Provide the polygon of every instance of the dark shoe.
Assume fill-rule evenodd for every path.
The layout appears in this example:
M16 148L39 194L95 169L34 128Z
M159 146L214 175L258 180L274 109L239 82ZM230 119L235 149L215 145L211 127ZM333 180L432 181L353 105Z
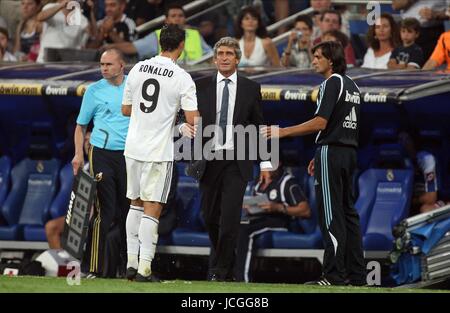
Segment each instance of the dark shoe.
M138 273L137 273L135 277L135 281L138 282L161 282L161 280L153 274L151 274L148 276L144 276Z
M87 274L86 279L94 279L98 277L98 274L91 272Z
M348 286L354 286L365 287L369 287L369 286L366 281L365 277L360 277L362 278L356 278L350 279L348 277L345 281L345 284Z
M80 276L82 277L80 278L91 279L95 279L97 276L97 274L92 272L86 272L88 273L82 272L81 272Z
M369 286L366 282L360 281L348 281L347 284L349 286L367 287L369 287Z
M221 277L217 274L212 274L208 279L209 281L216 282L224 282L225 280L225 279Z
M130 267L128 269L127 267L126 274L126 278L129 280L134 280L137 274L137 269Z
M218 276L215 274L213 274L208 277L208 281L215 282L213 281L218 281Z
M345 285L345 283L344 282L340 283L336 282L331 282L327 279L324 277L323 277L318 280L307 282L303 284L306 285L313 285L326 286L341 285Z

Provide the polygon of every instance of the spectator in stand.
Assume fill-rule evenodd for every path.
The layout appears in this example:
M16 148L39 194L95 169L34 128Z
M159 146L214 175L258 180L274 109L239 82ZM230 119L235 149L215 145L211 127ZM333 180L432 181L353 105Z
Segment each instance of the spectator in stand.
M289 16L289 12L290 10L289 5L289 1L287 0L275 0L274 2L273 0L275 22L279 21ZM286 27L280 27L278 30L278 35L280 35L288 31Z
M233 26L236 22L236 20L240 13L244 8L252 6L257 10L261 17L262 21L266 24L270 22L270 18L267 16L270 14L267 14L264 5L261 0L232 0L234 1L230 1L230 3L226 5L226 11L233 23Z
M37 14L39 13L41 2L40 0L21 0L21 20L17 28L14 49L14 53L19 61L28 61L35 62L39 53L40 37L42 30L42 24L37 21Z
M128 16L134 20L137 26L145 23L164 14L163 0L130 0L127 5L126 12L127 16Z
M446 31L448 32L443 33L440 37L433 53L429 59L426 63L423 68L425 70L431 70L435 69L443 64L444 62L447 63L447 70L450 71L450 31Z
M421 48L415 42L419 36L420 32L420 24L418 20L414 18L407 18L401 21L400 34L402 42L402 46L397 47L392 53L391 58L388 64L388 69L403 69L407 68L412 69L420 69L424 63L423 52Z
M310 0L310 4L314 12L312 16L312 17L314 24L312 38L313 41L321 37L322 33L320 29L321 20L322 12L326 11L331 9L331 0Z
M98 48L103 45L112 43L129 42L134 40L136 26L135 22L124 14L126 4L126 0L105 0L105 9L106 17L103 19L97 22L97 27L94 40L89 45L90 48Z
M374 25L369 28L367 36L369 47L364 57L364 61L361 67L376 69L388 69L388 63L391 57L392 51L398 46L400 41L398 28L391 14L383 13Z
M7 50L8 46L9 36L7 29L3 28L0 28L0 61L9 62L13 62L17 61L16 57L8 51Z
M423 146L424 142L416 128L411 128L406 130L401 131L398 136L399 142L404 148L407 154L408 158L407 162L411 162L414 170L414 187L411 211L411 215L428 212L441 206L441 201L438 201L438 182L436 170L437 161L434 155L425 148Z
M418 18L421 25L420 35L416 43L422 48L425 59L429 58L437 42L439 37L444 31L443 21L446 17L445 13L446 7L446 0L392 0L392 7L396 10L401 10L401 15L402 19L409 18L409 17Z
M314 25L313 33L312 37L313 41L320 37L321 37L322 33L320 29L320 22L321 14L325 11L335 9L341 16L341 22L342 26L340 30L350 37L350 31L349 24L348 20L350 19L350 14L345 5L332 5L330 0L311 0L311 6L314 10L313 15L312 13Z
M220 18L219 14L212 13L201 17L201 19L198 25L198 30L205 41L209 46L213 46L220 38L227 35L226 30L222 27L220 27Z
M89 37L89 23L85 16L81 14L80 21L76 20L76 14L70 14L76 7L68 5L71 0L57 0L57 2L46 4L37 16L37 21L43 23L43 28L41 38L40 48L37 62L41 63L45 61L45 48L71 48L80 49L85 46L86 41Z
M203 38L198 31L187 27L184 9L179 5L173 4L168 6L165 13L166 18L164 23L179 25L185 29L186 33L186 38L184 50L179 59L180 62L185 62L194 61L199 59L206 54L212 52L211 47L207 45ZM107 49L115 48L128 55L133 55L137 54L139 59L142 60L157 55L160 51L159 40L161 29L159 29L142 38L131 42L125 42L110 44L103 47Z
M301 15L296 18L294 29L290 33L288 44L283 54L282 59L282 65L287 66L297 67L302 69L306 69L311 67L312 56L311 52L312 44L311 37L313 28L313 24L312 20L309 16L305 15Z
M322 41L329 41L340 42L343 47L347 47L348 46L350 42L348 37L342 32L338 30L332 30L325 32L322 36ZM353 64L346 64L349 65L355 65Z
M280 66L280 61L277 49L268 34L265 26L262 21L261 16L256 8L250 6L241 10L236 22L236 37L239 41L240 48L242 52L242 56L239 65L241 67L264 66Z
M309 5L308 1L297 1L279 0L275 0L270 2L274 3L273 4L274 21L271 22L277 22L286 18L290 15L305 10ZM284 27L280 27L278 30L278 36L288 31L288 28Z
M334 10L327 10L322 13L320 20L320 26L321 34L325 33L332 30L342 30L342 20L341 16L339 12ZM348 44L344 48L345 53L346 63L350 65L355 65L356 63L355 55L353 49L351 45L348 40ZM317 45L323 41L323 37L319 37L313 41L313 45Z

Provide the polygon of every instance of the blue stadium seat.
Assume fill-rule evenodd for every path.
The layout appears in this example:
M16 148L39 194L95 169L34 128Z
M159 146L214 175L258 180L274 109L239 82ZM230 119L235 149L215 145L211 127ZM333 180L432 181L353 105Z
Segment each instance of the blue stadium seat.
M67 163L61 170L59 175L60 187L59 191L51 205L50 212L51 218L57 218L66 215L71 192L72 190L74 177L73 175L73 171L71 163Z
M278 53L280 57L281 58L287 46L288 42L288 40L284 40L276 46Z
M370 166L372 168L388 168L401 169L407 167L411 167L405 160L407 157L406 151L402 145L397 143L389 143L383 144L375 147Z
M297 219L297 222L303 232L302 233L292 232L286 232L278 231L272 232L272 247L282 249L313 249L320 248L322 240L320 229L317 222L317 210L314 186L314 177L308 177L308 182L306 190L308 197L308 201L311 208L311 215L310 219Z
M186 172L186 171L188 164L187 162L178 161L177 163L176 161L176 167L177 165L179 175L180 177L185 176L187 177L188 176Z
M73 174L72 165L68 162L61 170L59 174L59 182L60 186L59 191L54 199L51 204L49 211L49 218L52 219L60 217L66 215L74 178ZM30 241L47 241L45 230L45 222L44 225L30 225L24 226L23 232L25 240Z
M368 32L369 28L369 26L366 20L367 19L359 19L355 20L351 20L347 21L349 22L350 33L353 34L365 34Z
M370 170L365 170L360 176L358 180L358 185L359 195L357 199L355 204L355 208L358 213L360 221L361 234L364 235L366 231L369 219L374 202L375 198L374 197L373 191L376 187L376 180L372 177L374 176L374 172Z
M371 136L370 140L372 144L376 145L384 143L393 143L398 142L398 128L396 125L392 125L388 124L390 125L379 125L374 128L371 134Z
M391 4L381 4L380 6L381 10L381 13L388 13L392 15L394 14L398 14L400 12L398 11L393 9Z
M205 230L203 223L200 217L200 204L201 198L199 194L196 194L189 202L187 206L181 206L177 214L178 224L176 229L172 233L172 244L178 246L197 246L206 247L210 246L209 236Z
M184 176L180 175L179 178L177 186L177 194L180 199L181 200L184 207L186 207L189 203L199 192L199 185L197 181L193 178L188 176Z
M2 213L8 225L0 227L0 240L15 240L22 239L22 235L20 231L24 226L33 225L42 226L47 221L51 202L53 199L57 185L57 178L60 162L55 159L43 161L24 159L15 166L11 172L12 182L12 188L5 202L2 207Z
M403 149L399 145L395 146L398 142L398 127L388 123L385 125L378 125L370 132L370 136L368 139L368 144L361 146L358 150L358 168L363 171L369 168L376 168L378 162L383 161L384 163L383 155L392 154L404 153ZM389 149L391 153L388 152Z
M360 196L357 202L357 209L361 219L361 226L364 231L364 224L367 227L365 233L363 230L363 245L365 250L390 250L392 247L393 236L392 235L392 228L408 215L412 195L413 183L413 169L394 170L384 169L370 169L361 175L360 180Z
M4 156L0 158L0 207L2 206L8 193L10 180L11 162L10 158L6 156Z

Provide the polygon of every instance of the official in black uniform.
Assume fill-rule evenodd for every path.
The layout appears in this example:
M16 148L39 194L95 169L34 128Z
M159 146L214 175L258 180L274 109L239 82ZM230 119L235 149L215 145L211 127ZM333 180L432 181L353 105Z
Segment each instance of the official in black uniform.
M360 92L358 87L346 74L346 64L344 51L340 43L334 42L324 42L312 48L314 57L312 64L317 72L324 75L326 79L320 86L317 102L317 109L312 119L304 123L292 127L280 128L273 126L265 128L261 132L268 137L279 137L307 135L318 132L316 139L318 146L314 158L308 166L308 173L315 176L315 184L319 221L322 233L324 246L323 273L322 278L311 283L322 285L365 285L366 281L359 217L354 207L354 198L352 181L356 166L359 123L360 101Z
M310 208L307 200L301 188L297 182L297 178L285 171L283 167L279 166L276 171L270 171L270 183L264 190L259 182L255 187L254 194L266 194L268 198L268 202L257 205L262 211L252 214L248 208L244 206L245 214L243 214L239 231L236 257L234 267L235 280L248 282L252 280L252 261L255 250L253 243L257 236L270 231L288 231L290 223L295 217L302 218L309 218L311 214Z

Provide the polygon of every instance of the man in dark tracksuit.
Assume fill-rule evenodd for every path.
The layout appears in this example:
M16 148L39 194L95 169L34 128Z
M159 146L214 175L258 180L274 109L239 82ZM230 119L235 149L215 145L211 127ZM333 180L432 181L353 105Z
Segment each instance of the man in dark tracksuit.
M269 172L271 181L264 190L259 182L254 188L254 194L266 194L268 198L267 203L258 204L262 212L251 214L245 206L243 208L247 213L247 218L242 218L238 238L234 268L235 281L252 281L253 256L256 249L254 242L258 236L266 232L275 231L288 231L290 223L295 217L302 218L309 218L311 214L310 208L306 198L301 188L297 182L297 178L285 171L281 165L277 170Z
M317 72L325 76L326 80L320 86L317 102L317 108L314 118L302 124L285 128L269 127L264 129L262 133L269 137L279 137L304 135L319 132L316 138L317 148L314 160L308 165L308 172L315 177L315 184L319 221L324 241L323 278L310 283L321 285L343 285L347 283L354 285L364 285L366 282L359 217L354 207L354 198L352 184L352 180L356 166L356 150L358 143L358 138L360 103L360 92L356 84L345 74L346 64L344 51L340 43L330 42L323 42L313 48L314 59L312 64Z

